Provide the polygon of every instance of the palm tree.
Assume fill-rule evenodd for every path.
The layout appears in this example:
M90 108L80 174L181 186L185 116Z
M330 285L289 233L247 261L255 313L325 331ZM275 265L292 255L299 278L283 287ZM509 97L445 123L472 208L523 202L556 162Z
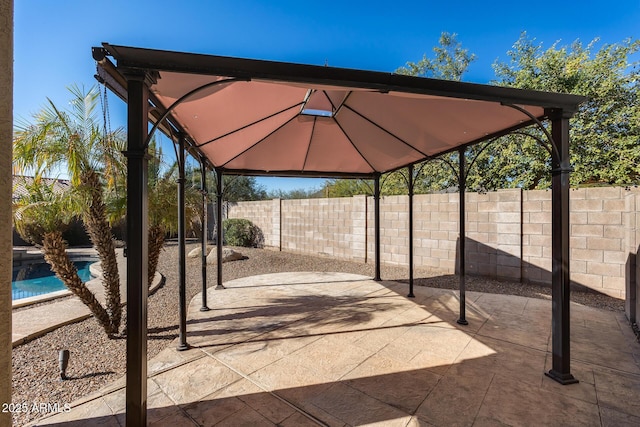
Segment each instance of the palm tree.
M151 286L158 262L160 253L164 245L166 236L175 234L178 222L177 188L178 170L177 161L170 165L166 163L162 148L158 146L156 140L152 140L149 146L149 153L150 157L148 169L149 206L148 257L149 286ZM126 177L123 173L118 178L113 190L107 193L106 201L110 209L110 219L113 224L124 220L126 213L126 194L117 191L114 189L123 187ZM200 201L200 195L197 188L187 185L186 190L185 216L189 219L195 219L199 217Z
M60 111L50 99L48 105L35 116L35 124L25 123L17 125L14 138L14 163L19 171L32 171L36 178L57 172L66 166L76 197L85 203L76 203L74 212L82 215L86 229L102 263L109 326L102 324L110 336L119 331L121 320L120 286L114 245L105 205L102 198L104 184L113 187L117 181L117 176L124 168L121 152L125 146L121 130L107 134L99 123L97 109L99 92L95 86L88 91L74 85L69 89L73 96L70 111ZM69 288L80 297L77 284L72 283L75 279L64 276L68 272L61 257L61 236L43 239L45 256L50 249L50 255L46 256L48 262L52 263L52 270L61 272L61 278ZM101 323L105 320L96 316Z
M42 183L42 177L56 173L65 167L70 177L73 191L67 193L67 199L76 201L62 208L61 200L50 197L45 204L41 192L46 190L35 185L29 190L34 196L24 200L15 217L18 231L28 240L42 245L45 257L64 284L85 302L110 336L117 334L120 328L122 311L118 270L112 233L110 225L123 219L126 214L126 162L122 152L126 146L123 129L107 133L97 114L99 91L95 86L88 91L73 85L69 90L73 96L70 111L60 111L50 99L47 106L34 117L35 123L22 123L16 127L14 141L14 165L18 171L29 171L35 176L34 183ZM165 167L161 149L153 142L149 148L152 157L149 168L149 206L150 216L149 239L149 287L152 282L166 234L177 229L177 195L176 191L177 165ZM86 230L99 255L102 264L107 308L102 307L86 287L72 274L61 232L64 214L81 216ZM186 218L195 218L199 203L197 189L188 187L187 192Z
M66 252L66 246L62 234L76 214L80 209L79 200L73 188L66 191L57 191L54 187L55 181L48 184L37 175L31 183L25 183L26 194L13 205L16 228L23 239L42 247L45 259L50 265L54 272L75 295L89 308L109 336L117 333L109 314L78 276L77 270Z

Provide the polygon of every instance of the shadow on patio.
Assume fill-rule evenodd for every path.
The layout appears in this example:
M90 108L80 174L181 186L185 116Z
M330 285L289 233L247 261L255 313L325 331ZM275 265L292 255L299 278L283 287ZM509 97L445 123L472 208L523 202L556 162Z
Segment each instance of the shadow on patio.
M471 292L467 293L469 326L456 325L458 301L455 291L416 287L416 299L405 298L406 285L393 282L377 283L366 277L334 273L286 273L251 277L228 282L226 291L209 290L210 312L199 312L200 297L193 298L189 310L188 341L194 348L181 353L170 347L149 362L148 399L148 420L150 425L273 425L292 426L315 425L495 425L639 425L640 348L621 315L572 304L572 371L581 383L563 387L543 375L550 366L551 301ZM41 421L40 425L124 425L125 392L123 379L74 406L71 411Z

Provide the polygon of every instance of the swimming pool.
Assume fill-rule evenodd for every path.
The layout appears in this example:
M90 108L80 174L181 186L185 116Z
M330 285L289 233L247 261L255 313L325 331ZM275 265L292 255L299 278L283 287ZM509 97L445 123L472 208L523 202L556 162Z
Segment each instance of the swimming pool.
M13 270L12 285L12 300L16 300L35 296L67 289L51 270L48 263L37 263L24 266ZM96 261L75 261L74 264L77 268L80 279L85 282L91 279L91 274L88 267Z

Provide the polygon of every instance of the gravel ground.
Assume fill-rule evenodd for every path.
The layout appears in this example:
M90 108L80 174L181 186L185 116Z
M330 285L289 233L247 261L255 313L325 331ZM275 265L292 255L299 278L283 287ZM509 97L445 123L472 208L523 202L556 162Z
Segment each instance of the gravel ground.
M13 350L13 374L12 403L20 404L58 403L62 406L90 393L94 392L125 374L125 358L126 342L124 338L108 339L103 330L94 319L90 318L82 322L63 327L31 342L21 345ZM259 274L298 271L327 271L344 272L373 276L374 265L260 249L238 248L249 259L223 264L224 281ZM169 242L161 255L158 269L166 278L166 284L149 298L148 313L149 338L148 343L148 356L150 360L178 337L178 254L176 242ZM466 290L491 293L510 294L536 298L551 299L550 288L540 286L472 277L468 277ZM624 311L624 301L591 292L572 292L572 301L585 305L612 311ZM417 285L441 288L458 289L458 277L426 270L416 269L415 276ZM200 259L187 259L187 302L201 290L201 276ZM382 266L382 278L408 282L407 267ZM71 354L67 375L71 378L66 381L59 380L58 365L58 353L59 349L69 349ZM14 425L21 425L41 417L38 412L14 413ZM216 266L208 266L208 285L216 285ZM187 244L187 252L199 244Z

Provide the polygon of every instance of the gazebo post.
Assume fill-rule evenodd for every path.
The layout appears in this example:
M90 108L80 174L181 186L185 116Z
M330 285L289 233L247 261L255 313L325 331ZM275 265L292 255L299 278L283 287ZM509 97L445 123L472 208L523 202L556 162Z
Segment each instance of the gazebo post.
M572 114L562 110L551 110L549 115L552 122L552 137L555 150L552 151L552 275L552 368L546 375L564 385L578 382L571 373L570 368L570 237L569 202L570 186L569 180L571 170L569 152L569 119Z
M223 192L223 174L221 169L216 169L216 174L217 180L216 184L217 198L216 210L217 214L216 220L217 236L216 240L217 258L217 285L215 289L226 289L223 285L222 269L223 247L223 233L222 220L223 212L222 208Z
M375 274L374 281L381 281L380 260L380 201L380 174L376 174L374 178L374 217L375 239Z
M202 204L203 211L202 214L201 245L201 266L202 288L202 305L199 311L210 311L207 303L207 237L208 230L207 229L207 187L206 174L207 170L204 155L201 158L201 182Z
M126 425L146 426L147 392L147 313L148 279L148 161L146 142L148 131L148 107L149 87L153 82L153 77L148 73L126 73L128 106L127 115L127 173L127 283L126 394Z
M183 351L189 348L186 339L186 257L185 226L185 135L181 132L178 136L178 164L179 176L177 181L178 187L178 222L179 266L178 270L179 274L179 343L177 347L177 351Z
M465 151L465 147L459 148L459 174L458 178L459 184L459 253L460 307L460 314L457 323L463 325L468 325L466 318L466 280L465 273L466 261L465 257L466 245L466 236L465 225L466 221L465 208L466 178Z
M414 165L412 164L408 166L408 178L407 185L408 183L409 203L409 272L409 292L408 297L413 298L415 297L413 290L414 290L414 258L413 254L414 246L413 232L414 222L413 208L414 188L414 181L413 177L414 169Z

